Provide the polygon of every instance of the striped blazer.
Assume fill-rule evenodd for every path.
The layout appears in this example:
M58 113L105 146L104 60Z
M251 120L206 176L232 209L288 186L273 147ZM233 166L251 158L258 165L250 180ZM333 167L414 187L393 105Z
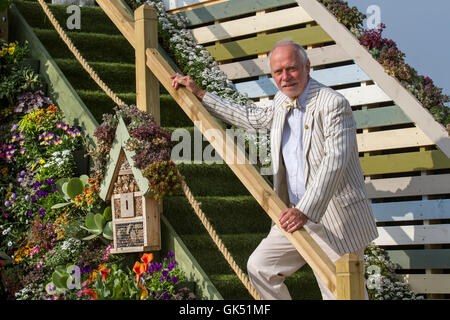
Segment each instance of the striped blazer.
M359 160L356 137L356 125L350 105L344 97L332 89L312 79L306 101L306 107L303 122L303 156L306 193L295 207L301 211L313 222L323 224L329 244L341 254L353 252L364 247L378 236L374 216L367 195L362 171ZM275 96L271 105L267 107L247 108L223 99L211 93L205 95L202 102L212 115L238 127L251 130L265 128L270 130L270 136L274 190L287 205L290 205L287 187L286 171L281 151L282 132L287 112L283 102L289 98L280 91Z

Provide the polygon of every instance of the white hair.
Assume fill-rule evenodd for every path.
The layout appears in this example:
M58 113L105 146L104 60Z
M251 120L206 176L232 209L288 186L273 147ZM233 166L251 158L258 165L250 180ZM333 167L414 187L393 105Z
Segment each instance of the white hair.
M270 66L270 58L272 53L276 48L289 45L293 46L299 57L302 63L304 69L306 67L306 63L308 59L308 57L305 49L297 42L290 40L281 40L274 45L268 55L268 59L269 69L271 69Z

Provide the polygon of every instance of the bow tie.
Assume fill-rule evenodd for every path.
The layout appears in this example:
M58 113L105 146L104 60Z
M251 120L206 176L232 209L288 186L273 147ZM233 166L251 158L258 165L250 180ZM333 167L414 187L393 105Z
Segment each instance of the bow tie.
M286 108L288 112L295 108L301 109L303 107L298 103L298 99L296 99L293 101L292 102L289 98L284 101L284 103Z

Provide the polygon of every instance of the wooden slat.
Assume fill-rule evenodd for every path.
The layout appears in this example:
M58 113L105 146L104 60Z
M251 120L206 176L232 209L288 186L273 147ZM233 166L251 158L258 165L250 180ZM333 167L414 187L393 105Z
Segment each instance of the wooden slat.
M228 79L233 80L270 74L270 70L267 56L262 58L254 59L219 65L220 69L227 75ZM320 47L307 50L307 54L312 67L316 66L341 62L350 60L349 56L345 52L339 45L330 45L328 46Z
M169 11L189 6L210 2L212 0L163 0L164 7L166 11Z
M286 9L245 18L225 22L198 28L190 30L194 37L199 44L233 38L251 34L289 26L311 22L314 20L300 7L295 7Z
M330 86L345 85L343 84L357 83L370 80L370 79L358 66L353 64L353 65L342 66L333 68L318 70L317 71L313 70L310 73L311 77L325 85ZM275 95L278 90L273 78L265 78L267 79L262 79L245 82L236 83L235 87L238 92L245 93L250 98Z
M439 150L431 150L433 151L413 152L365 157L360 157L360 160L364 175L371 175L395 173L418 171L437 169L446 169L450 168L450 159Z
M189 26L193 26L214 21L255 12L259 10L264 10L276 7L295 3L295 0L241 0L239 1L229 1L222 3L216 4L179 13L185 17L189 22Z
M304 8L327 33L332 37L335 42L340 44L355 61L383 90L408 116L449 158L450 156L450 139L448 134L443 125L437 122L428 110L427 111L412 93L407 89L395 78L386 73L385 70L365 47L361 46L359 42L351 32L342 24L337 21L336 17L317 0L297 0L297 3Z
M401 245L411 245L434 244L443 244L450 243L450 224L434 224L432 225L422 225L400 226L393 226L377 227L379 235L380 236L373 241L376 245L382 246Z
M176 90L171 85L172 81L169 77L175 73L168 64L162 57L156 49L147 49L147 65L174 99L193 122L200 121L201 125L199 129L205 135L206 131L213 129L218 130L219 134L210 138L210 142L221 157L232 170L275 223L279 226L279 217L281 212L286 209L286 206L270 186L263 178L251 163L247 162L240 165L238 159L246 159L240 148L236 148L233 139L217 139L217 137L226 137L225 131L222 127L204 107L198 99L191 93L184 88ZM302 228L292 233L282 232L289 239L306 261L330 290L336 295L336 273L335 265L314 240L307 231Z
M385 250L388 256L392 262L397 264L403 269L450 269L450 249L432 249L422 250L419 249L415 250Z
M410 284L412 290L417 293L421 293L425 294L428 293L432 293L441 294L450 293L450 274L409 274L405 276L405 280Z
M368 85L366 86L356 87L337 90L340 93L347 99L352 106L372 104L376 103L387 102L391 101L392 99L384 93L384 92L379 86L375 85Z
M267 34L247 39L239 40L205 47L216 60L219 61L245 57L269 52L272 47L279 41L285 39L290 39L296 41L305 46L309 45L320 44L332 41L332 39L318 26L311 27L298 29L271 34Z
M405 201L399 202L377 203L371 203L376 221L381 222L403 221L422 220L445 219L450 219L450 199L438 199L434 200Z
M408 116L404 113L400 107L396 106L388 106L386 107L375 108L371 109L359 110L353 112L358 129L378 127L410 123L412 122Z
M370 199L385 198L411 196L417 196L448 194L450 193L450 174L442 174L440 175L431 175L380 179L372 179L365 182L367 194Z
M377 85L369 85L364 87L354 87L343 89L335 90L342 94L349 102L351 106L355 106L386 102L392 101ZM255 104L259 106L269 105L270 101L265 101L260 103L256 102Z
M392 149L413 147L433 145L435 144L418 128L408 128L404 129L390 130L357 134L358 148L359 152L367 152L371 151Z

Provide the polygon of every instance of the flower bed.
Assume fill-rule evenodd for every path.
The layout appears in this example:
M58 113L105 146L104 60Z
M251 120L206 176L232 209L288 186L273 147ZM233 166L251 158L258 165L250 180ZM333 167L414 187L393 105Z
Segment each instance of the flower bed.
M79 175L74 152L86 148L82 132L76 127L65 122L64 113L42 92L42 82L38 75L24 63L28 50L26 45L2 43L0 74L0 85L9 89L2 92L0 99L0 172L1 176L0 189L0 272L1 278L0 297L8 299L191 299L195 298L189 290L179 287L185 277L171 253L161 264L150 262L154 256L145 253L137 270L125 255L110 255L112 234L111 223L111 211L109 205L100 198L98 186L101 176ZM136 127L136 136L143 138L157 137L156 132L143 131ZM166 141L163 134L156 144L153 138L152 148L163 145ZM140 277L134 276L137 271Z

